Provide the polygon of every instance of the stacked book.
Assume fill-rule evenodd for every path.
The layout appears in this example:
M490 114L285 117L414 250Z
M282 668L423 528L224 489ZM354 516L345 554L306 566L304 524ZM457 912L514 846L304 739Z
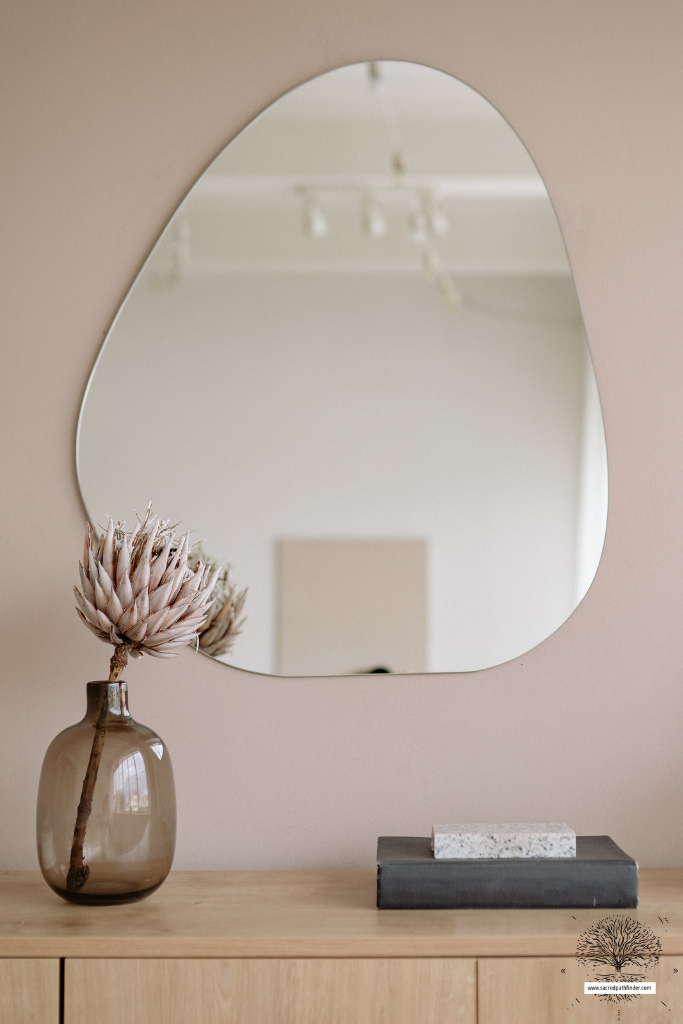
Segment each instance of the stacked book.
M638 865L607 836L577 836L566 824L478 824L433 825L432 837L380 837L378 841L377 907L383 909L565 908L633 908L638 906Z

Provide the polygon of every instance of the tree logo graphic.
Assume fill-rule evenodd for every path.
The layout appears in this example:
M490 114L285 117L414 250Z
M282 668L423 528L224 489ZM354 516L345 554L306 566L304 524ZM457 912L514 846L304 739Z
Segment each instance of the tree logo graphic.
M656 966L662 953L660 938L645 925L631 917L617 915L604 918L581 934L578 941L576 954L579 964L595 970L594 980L598 982L640 982L646 980L646 972ZM634 993L610 993L597 995L600 1000L616 1003L630 1002L640 997Z

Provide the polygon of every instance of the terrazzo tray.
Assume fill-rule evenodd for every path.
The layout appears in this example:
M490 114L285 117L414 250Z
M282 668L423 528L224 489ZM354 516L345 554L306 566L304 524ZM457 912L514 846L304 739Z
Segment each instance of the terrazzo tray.
M576 857L548 858L464 859L434 859L430 837L379 837L377 855L377 908L381 909L634 908L638 906L638 865L607 836L576 836Z

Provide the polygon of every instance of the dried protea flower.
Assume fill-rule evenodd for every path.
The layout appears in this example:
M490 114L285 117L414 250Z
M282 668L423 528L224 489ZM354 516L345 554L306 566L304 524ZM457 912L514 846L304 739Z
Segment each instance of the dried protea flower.
M112 663L126 662L128 655L138 659L143 653L162 658L174 657L179 648L195 640L210 610L211 592L221 572L221 566L210 566L199 560L193 565L188 564L188 534L178 540L166 521L152 515L150 506L144 518L131 533L124 533L122 524L108 517L107 531L99 537L88 525L86 533L83 565L79 565L82 590L74 587L79 617L98 638L117 647Z
M192 547L187 563L193 569L203 563L214 572L218 567L218 572L211 595L211 605L204 623L199 627L199 648L202 652L215 657L225 654L229 651L240 632L245 619L240 617L247 594L246 589L238 593L236 587L229 579L229 567L219 568L212 557L205 554L200 543Z
M168 522L152 515L150 504L144 517L130 534L123 531L123 525L108 517L107 532L99 536L87 526L83 564L79 566L82 590L75 588L78 615L89 629L101 640L116 647L110 663L109 682L122 686L121 677L129 655L138 659L143 653L162 658L175 657L178 648L196 639L211 607L211 593L222 570L220 566L210 566L199 560L189 566L189 534L178 540ZM84 859L84 843L100 761L109 723L109 700L105 693L96 727L77 812L66 883L67 891L78 892L88 880L90 870Z

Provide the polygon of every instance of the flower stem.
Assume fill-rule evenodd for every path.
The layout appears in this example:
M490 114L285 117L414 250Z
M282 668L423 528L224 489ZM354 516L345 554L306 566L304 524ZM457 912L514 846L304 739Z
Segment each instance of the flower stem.
M84 861L84 843L87 824L92 810L92 801L109 720L109 696L108 688L104 692L100 712L95 728L95 734L83 783L72 843L69 868L66 881L67 891L79 892L87 881L90 873L90 868ZM119 682L128 660L132 644L122 644L117 646L110 662L109 684Z

